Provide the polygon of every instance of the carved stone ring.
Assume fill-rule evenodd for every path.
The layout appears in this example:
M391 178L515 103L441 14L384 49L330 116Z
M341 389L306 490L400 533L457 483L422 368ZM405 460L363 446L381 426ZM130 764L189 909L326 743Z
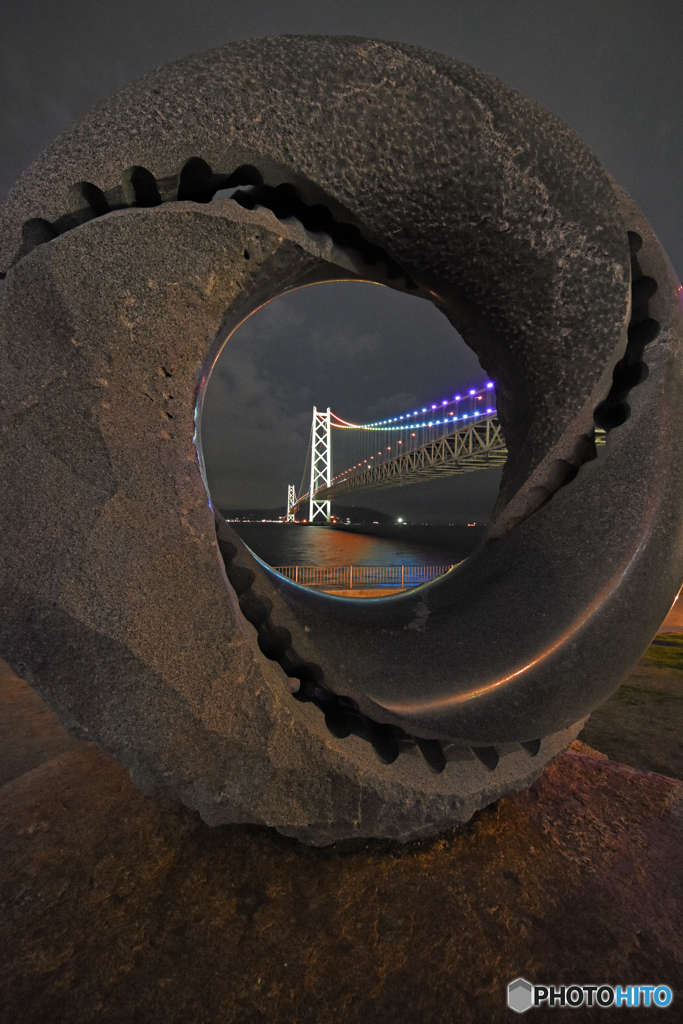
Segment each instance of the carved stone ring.
M256 821L318 845L357 835L406 839L454 825L507 791L529 784L630 672L663 620L683 580L682 377L680 287L642 214L565 123L495 79L453 59L401 44L354 38L286 37L236 43L165 66L112 96L56 140L18 182L0 213L0 363L2 379L0 654L44 697L68 728L95 741L125 764L137 784L177 796L211 823ZM318 281L361 278L404 290L437 304L473 349L497 387L497 404L509 454L489 536L477 552L445 577L394 598L361 601L316 594L284 579L256 558L210 507L201 467L201 403L206 380L223 345L250 311L289 289ZM211 202L217 191L238 187L232 198ZM596 459L595 427L608 434Z

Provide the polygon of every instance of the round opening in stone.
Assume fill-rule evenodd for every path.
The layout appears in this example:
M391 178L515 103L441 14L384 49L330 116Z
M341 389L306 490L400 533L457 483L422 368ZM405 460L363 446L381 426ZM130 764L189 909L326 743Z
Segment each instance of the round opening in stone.
M259 307L225 341L206 386L201 413L201 445L211 502L255 553L294 581L338 596L390 596L434 578L465 558L480 542L497 493L506 450L496 415L495 387L448 320L428 301L366 281L328 282L291 291Z

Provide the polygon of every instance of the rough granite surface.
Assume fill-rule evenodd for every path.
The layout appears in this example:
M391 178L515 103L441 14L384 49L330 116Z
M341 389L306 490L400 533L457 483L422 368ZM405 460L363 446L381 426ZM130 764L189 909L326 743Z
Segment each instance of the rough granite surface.
M3 477L0 650L72 730L116 754L137 783L179 797L211 823L254 821L316 843L369 835L400 839L433 833L536 778L546 762L568 745L591 708L615 689L649 642L683 577L682 473L675 461L682 417L681 316L669 267L642 218L563 123L495 80L457 62L408 47L368 40L291 38L238 43L161 69L97 107L26 172L1 212L9 267L25 220L24 247L0 286L1 473ZM224 531L221 560L195 449L195 405L220 343L255 306L288 287L334 275L382 278L350 249L260 207L249 214L234 202L206 204L201 175L254 167L268 186L291 182L303 198L381 247L387 276L393 261L453 319L494 376L510 454L500 513L506 529L454 574L391 602L320 601L275 579ZM637 369L630 420L612 434L600 462L584 465L576 453L624 347L630 303L626 226L645 237L634 305L648 336L647 377ZM305 693L348 696L366 717L373 742L329 730L318 706L292 698L298 678ZM132 173L167 200L153 208L114 208L132 189ZM398 725L409 733L398 759L388 765L380 740ZM436 774L412 737L445 746L446 770ZM499 643L490 645L486 626L492 616L500 628ZM599 653L605 668L598 679L592 670Z
M455 323L497 385L498 408L511 454L504 487L509 498L585 403L616 346L627 315L629 271L626 237L610 185L596 158L563 121L497 79L453 58L399 43L348 37L286 37L244 41L190 56L151 73L102 102L58 138L20 179L0 213L0 269L6 269L19 246L22 223L34 217L54 221L69 211L69 188L84 180L105 191L120 184L127 167L140 164L160 179L177 174L188 159L199 156L216 171L230 173L243 166L255 167L268 185L293 184L308 204L324 204L338 220L360 226L365 237L389 251Z
M128 767L136 784L180 797L212 824L235 820L267 824L315 844L364 835L404 839L461 822L509 789L531 784L547 761L571 743L582 723L545 738L535 758L516 744L502 750L500 766L493 773L466 748L456 751L443 774L434 774L414 745L393 764L382 764L370 743L354 735L339 739L330 733L319 708L291 697L298 684L259 648L256 631L244 615L258 619L232 566L233 586L227 582L193 442L196 378L228 307L237 323L266 279L303 276L320 267L320 253L295 227L296 243L268 211L249 215L233 203L203 207L180 203L156 209L113 213L47 243L18 264L7 279L2 309L3 441L0 467L7 492L0 511L2 537L18 539L2 546L0 653L41 695L71 732L98 743ZM276 623L289 622L284 604Z

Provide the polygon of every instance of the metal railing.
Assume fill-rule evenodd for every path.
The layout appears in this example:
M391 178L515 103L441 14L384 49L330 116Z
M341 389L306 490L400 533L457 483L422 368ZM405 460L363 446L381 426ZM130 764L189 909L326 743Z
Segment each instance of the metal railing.
M418 585L429 581L449 571L454 565L362 565L340 566L274 566L275 571L295 582L308 587L337 587L341 589L350 589L367 587L390 586L400 588Z

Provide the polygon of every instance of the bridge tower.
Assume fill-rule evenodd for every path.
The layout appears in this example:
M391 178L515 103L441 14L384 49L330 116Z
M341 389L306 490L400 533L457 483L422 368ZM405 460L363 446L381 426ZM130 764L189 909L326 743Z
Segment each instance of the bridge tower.
M288 485L287 505L286 518L285 522L295 522L295 512L294 507L296 503L296 490L295 485Z
M314 406L311 439L311 473L309 495L309 522L313 523L316 518L324 517L325 521L329 521L331 501L316 501L313 496L317 490L332 484L332 468L330 407L325 413L318 411Z

